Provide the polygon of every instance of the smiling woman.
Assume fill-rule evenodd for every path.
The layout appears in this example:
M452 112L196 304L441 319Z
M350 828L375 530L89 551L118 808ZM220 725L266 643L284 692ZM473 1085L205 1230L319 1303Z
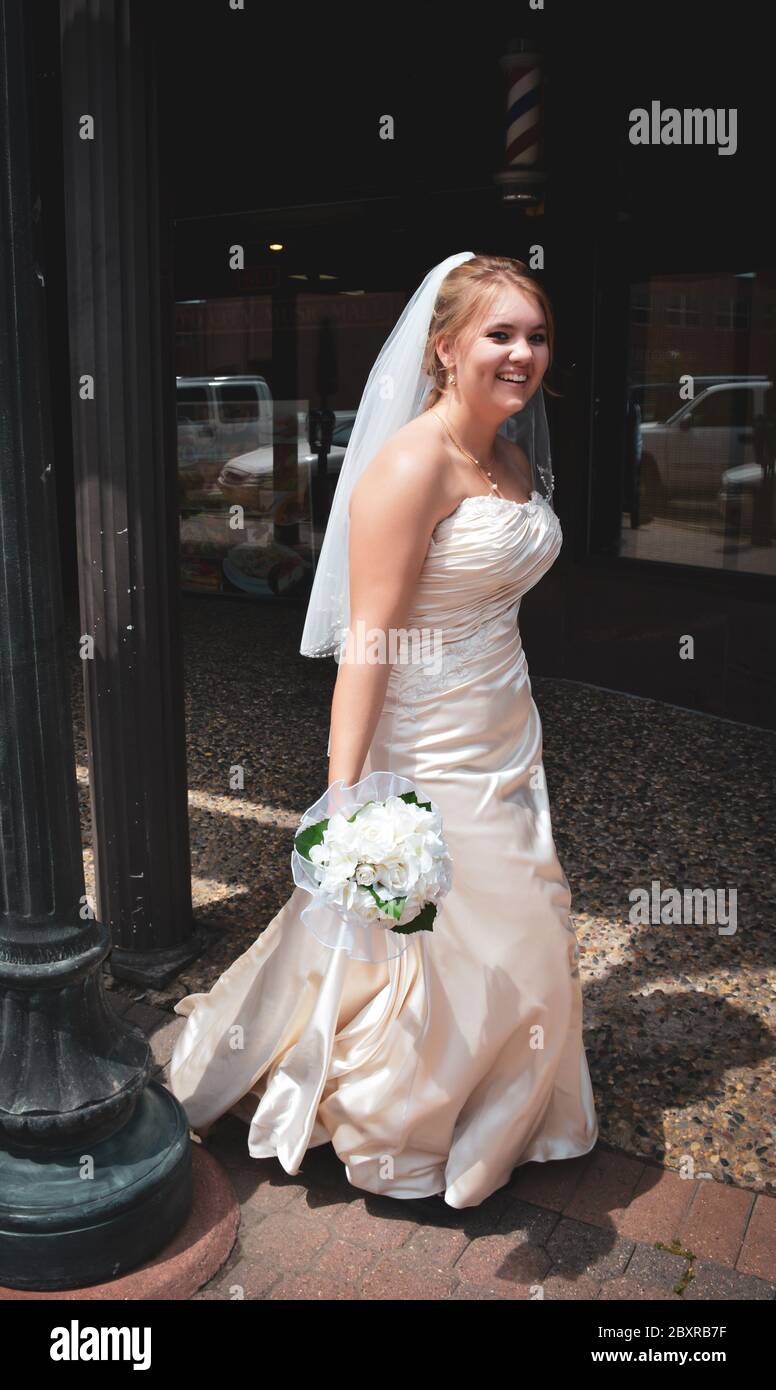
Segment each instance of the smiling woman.
M446 375L454 360L449 348L455 343L463 350L483 341L490 346L490 355L482 362L491 368L492 378L543 375L552 366L555 330L551 304L541 285L529 276L523 263L510 258L484 255L463 263L446 277L435 306L424 358L424 371L433 378L434 386L425 408L432 408L444 393L447 386Z
M277 1157L289 1173L296 1173L308 1148L331 1141L352 1186L409 1200L438 1194L455 1209L477 1205L506 1183L517 1164L580 1156L596 1143L597 1119L582 1039L582 998L569 885L555 851L542 756L542 732L517 621L520 601L556 560L563 542L539 431L544 416L541 384L550 356L549 333L538 327L537 292L516 262L464 254L434 269L405 310L370 375L352 437L375 442L388 414L394 426L358 472L356 451L342 465L340 503L350 522L345 552L321 563L336 583L339 557L349 580L348 624L376 632L436 634L433 669L340 656L331 717L329 792L383 770L403 776L439 807L453 862L452 882L431 932L414 932L398 957L355 959L321 944L301 920L306 898L299 887L254 945L221 976L210 994L182 998L175 1011L189 1016L170 1063L170 1083L200 1131L230 1108L248 1123L248 1151L255 1158ZM428 339L440 410L423 411L423 332ZM530 451L498 431L511 420L530 422ZM339 610L322 604L324 645L336 635ZM386 375L394 383L396 411L378 395ZM525 498L503 496L488 471L517 492L515 475ZM487 333L484 313L511 327ZM482 446L485 468L469 449ZM501 373L527 379L502 383ZM429 281L437 300L421 293ZM416 413L401 421L408 402Z
M527 455L514 440L512 449L505 447L505 412L511 426L539 390L552 359L553 315L545 293L526 273L522 263L504 258L482 256L465 263L449 274L436 303L423 366L435 383L424 412L439 419L459 459L468 459L494 494L518 502L529 500L535 481ZM472 490L463 480L464 491Z

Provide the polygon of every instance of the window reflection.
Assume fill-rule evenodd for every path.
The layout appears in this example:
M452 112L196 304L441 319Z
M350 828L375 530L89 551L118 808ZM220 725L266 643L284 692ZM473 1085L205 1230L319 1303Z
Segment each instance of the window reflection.
M313 293L253 294L231 298L180 301L176 306L177 432L182 587L191 590L238 595L264 600L305 599L309 593L338 476L352 430L368 367L404 305L405 294L395 290L368 292L349 290Z
M629 558L776 574L776 499L773 486L776 427L773 375L776 317L774 310L775 271L742 275L658 277L631 286L623 468L625 508L621 536L621 554Z

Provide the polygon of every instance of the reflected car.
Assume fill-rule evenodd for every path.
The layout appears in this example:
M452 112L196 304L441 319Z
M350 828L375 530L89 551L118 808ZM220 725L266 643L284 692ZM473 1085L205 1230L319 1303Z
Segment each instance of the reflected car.
M176 383L178 454L179 466L189 467L216 461L220 463L236 452L268 442L271 437L272 419L272 396L265 377L257 375L177 376Z
M266 515L273 512L276 499L285 495L277 492L274 477L272 444L267 444L231 458L225 463L218 476L218 485L227 502L241 504L248 510ZM351 434L356 411L336 411L331 447L327 456L327 473L332 479L337 479ZM297 460L299 473L298 490L300 496L307 494L310 480L318 466L318 457L310 448L306 434L301 434L298 440Z
M768 508L771 533L776 537L776 484L771 487L770 500L766 500L761 492L764 474L761 464L758 461L724 470L717 498L718 509L723 519L729 515L729 509L732 503L739 509L740 524L745 530L751 527L755 505Z
M673 416L682 403L679 397L679 385L677 380L667 381L633 382L628 391L629 400L639 403L642 423L665 423L668 418ZM761 379L750 374L703 374L693 373L694 388L696 392L714 384L724 384L730 382L748 382Z
M691 400L684 403L663 422L649 421L641 425L641 488L647 511L660 514L672 501L716 502L725 472L755 463L753 421L772 408L771 381L766 377L727 380L708 385Z

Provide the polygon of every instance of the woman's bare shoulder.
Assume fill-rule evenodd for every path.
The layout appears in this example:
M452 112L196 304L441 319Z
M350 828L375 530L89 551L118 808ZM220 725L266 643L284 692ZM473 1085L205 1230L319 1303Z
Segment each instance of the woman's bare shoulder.
M363 501L368 505L380 506L399 493L405 498L408 507L427 506L431 498L437 495L444 475L446 457L444 446L422 415L411 420L392 434L367 466L353 487L351 501Z

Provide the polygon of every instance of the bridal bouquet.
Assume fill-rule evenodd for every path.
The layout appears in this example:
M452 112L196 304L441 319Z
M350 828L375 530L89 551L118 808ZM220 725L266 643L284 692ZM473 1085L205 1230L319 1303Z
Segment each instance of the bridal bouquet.
M432 930L438 904L452 886L452 860L442 835L441 814L432 801L420 798L412 781L389 772L375 772L350 787L338 780L304 814L294 840L292 868L295 883L312 895L313 901L301 914L316 938L332 948L345 949L352 957L371 961L384 960L405 950L410 941L403 939L420 930Z

